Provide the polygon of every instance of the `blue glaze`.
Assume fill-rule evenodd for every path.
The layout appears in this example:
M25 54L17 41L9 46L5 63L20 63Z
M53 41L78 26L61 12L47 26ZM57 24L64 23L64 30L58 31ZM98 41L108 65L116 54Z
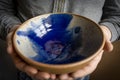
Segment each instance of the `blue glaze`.
M33 59L39 62L42 62L52 64L61 64L74 62L84 58L84 57L79 55L79 57L72 54L72 55L69 53L74 53L74 50L81 46L82 45L75 42L76 39L80 40L80 36L77 36L80 34L81 30L78 26L72 29L68 30L65 29L68 27L68 26L73 17L72 15L64 14L54 14L52 15L51 15L46 18L40 19L40 23L38 24L37 24L33 22L30 23L32 27L33 28L27 28L27 31L17 31L17 35L20 36L27 37L33 45L32 46L33 50L37 53L38 53L38 55L34 57L30 57ZM52 53L56 53L59 52L59 54L54 54ZM46 46L47 44L47 48Z
M20 41L18 40L17 41L17 42L20 46Z

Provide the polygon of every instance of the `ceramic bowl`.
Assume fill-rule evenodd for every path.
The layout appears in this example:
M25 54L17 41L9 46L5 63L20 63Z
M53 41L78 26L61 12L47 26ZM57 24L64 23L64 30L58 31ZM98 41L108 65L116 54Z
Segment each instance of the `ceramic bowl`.
M38 16L28 20L21 25L16 31L13 38L13 43L16 51L21 58L29 64L35 67L41 71L43 71L58 74L68 73L73 72L84 67L86 65L96 56L97 56L102 49L104 45L105 42L102 30L101 29L96 23L89 19L79 15L67 13L49 13L51 14L46 14Z

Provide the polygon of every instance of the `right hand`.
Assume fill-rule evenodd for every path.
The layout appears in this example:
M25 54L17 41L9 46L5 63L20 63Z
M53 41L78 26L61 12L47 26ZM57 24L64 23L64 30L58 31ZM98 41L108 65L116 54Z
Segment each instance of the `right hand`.
M42 72L33 67L34 66L29 65L22 60L16 53L13 46L12 40L13 34L17 28L18 27L21 25L19 25L15 26L14 28L12 28L10 32L7 36L7 42L8 46L7 47L7 51L11 56L15 64L15 65L19 70L24 72L28 74L26 75L28 75L32 78L33 78L37 80L42 80L52 78L50 79L55 80L56 76L55 74L50 74L46 72Z

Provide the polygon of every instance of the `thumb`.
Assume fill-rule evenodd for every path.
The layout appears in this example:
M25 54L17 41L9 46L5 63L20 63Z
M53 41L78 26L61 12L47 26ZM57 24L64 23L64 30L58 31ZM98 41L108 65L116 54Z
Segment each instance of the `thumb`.
M11 54L14 52L13 50L13 46L12 43L13 45L12 41L13 35L15 31L17 28L18 27L20 26L18 25L17 25L12 28L7 36L6 40L7 42L7 51L10 55Z
M113 50L113 44L110 42L112 41L106 40L104 48L105 51L110 52Z
M101 28L104 34L105 40L105 45L103 49L108 52L112 51L113 49L113 45L111 41L110 42L111 36L111 31L105 26L101 26Z
M13 32L10 32L7 36L7 51L9 54L13 53L13 50L12 39Z

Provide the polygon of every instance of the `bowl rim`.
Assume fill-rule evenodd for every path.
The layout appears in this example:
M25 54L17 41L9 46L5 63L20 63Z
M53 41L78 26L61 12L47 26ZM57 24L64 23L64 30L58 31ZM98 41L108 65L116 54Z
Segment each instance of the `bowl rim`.
M72 13L66 13L58 12L56 13L50 13L39 15L30 19L26 21L22 24L19 26L19 28L18 28L16 29L13 35L13 46L15 49L16 55L17 53L19 57L20 55L21 60L22 59L27 63L34 66L41 66L46 68L57 69L65 68L72 67L83 64L86 62L88 62L98 55L103 48L105 43L105 39L104 34L102 30L99 25L90 19L86 17L76 14ZM81 61L73 62L75 63L61 64L49 64L38 62L35 61L22 55L22 53L17 49L15 41L16 37L16 34L15 34L19 29L20 28L22 27L25 27L23 25L27 23L33 19L37 17L45 15L50 15L48 14L52 15L50 14L68 14L80 17L85 19L91 22L96 25L101 32L102 34L101 33L102 39L102 43L98 50L93 53L93 54L86 58Z

